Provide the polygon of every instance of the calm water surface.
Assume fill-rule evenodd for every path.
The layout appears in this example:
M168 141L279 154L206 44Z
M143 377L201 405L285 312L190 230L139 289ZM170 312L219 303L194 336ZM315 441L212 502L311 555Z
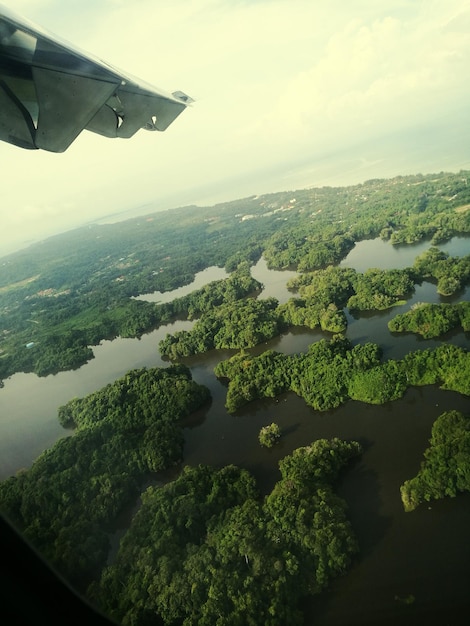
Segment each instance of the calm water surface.
M228 275L224 268L220 268L214 266L197 273L194 280L191 284L183 286L174 290L166 292L155 291L155 292L140 295L132 299L134 299L159 303L167 303L173 300L187 295L193 291L201 288L210 282L223 279L228 277Z
M376 239L359 242L350 252L340 265L344 267L351 267L362 273L370 268L388 269L392 268L401 269L412 266L415 258L431 247L430 241L423 241L412 244L402 244L393 246L377 237ZM465 256L470 253L470 242L468 237L454 237L452 240L438 245L439 249L451 255L460 257Z
M431 424L444 410L454 409L469 411L468 397L430 387L410 389L401 400L378 407L352 401L336 410L324 413L315 412L292 392L273 399L251 403L234 415L228 415L224 407L226 386L213 375L214 366L235 351L215 351L185 360L195 380L210 387L212 403L185 421L185 463L237 464L252 471L267 492L279 477L277 465L281 457L317 438L334 436L361 441L365 453L342 478L338 488L348 504L352 522L360 543L361 555L346 576L334 582L330 591L317 600L306 603L306 623L327 626L361 624L421 624L425 610L427 624L461 624L459 610L468 604L470 584L470 495L435 503L409 514L403 512L399 494L399 485L417 472L430 435ZM95 358L78 370L41 378L31 374L17 374L8 379L0 393L0 477L7 477L22 467L28 467L39 453L59 438L68 434L57 422L57 408L75 396L83 396L118 378L131 368L165 365L158 353L158 341L169 332L190 328L193 322L179 321L136 339L119 339L103 342L94 348ZM424 341L412 335L391 336L386 324L396 313L406 311L416 301L441 302L434 284L422 283L404 306L378 313L354 317L347 312L349 327L346 335L354 342L375 341L383 347L386 358L399 358L408 351L439 345L440 341ZM395 248L379 239L357 244L342 264L363 271L369 267L404 267L412 265L414 258L429 247L429 242ZM321 332L297 328L254 349L253 354L269 348L290 354L305 351L310 343L327 335ZM274 296L284 303L292 296L284 284L296 272L273 272L262 259L253 269L253 275L266 286L260 297ZM166 294L145 294L142 299L164 302L180 296L226 275L222 268L209 268L197 275L193 284ZM281 442L274 450L261 450L257 437L260 427L275 420L285 433ZM453 255L463 256L468 253L468 239L456 238L441 247ZM468 337L462 333L454 333L441 340L468 347ZM402 600L411 594L416 598L409 606ZM470 299L468 287L457 299Z

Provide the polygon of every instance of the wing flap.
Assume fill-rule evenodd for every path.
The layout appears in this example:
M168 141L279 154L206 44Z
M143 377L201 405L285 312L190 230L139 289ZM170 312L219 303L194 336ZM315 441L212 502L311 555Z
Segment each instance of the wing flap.
M84 128L107 137L130 138L140 129L164 131L193 100L182 92L167 93L130 76L100 60L92 57L0 6L0 139L22 147L39 148L54 152L64 152Z
M62 152L66 150L109 98L116 89L117 85L106 81L70 74L55 70L33 67L33 78L36 86L39 108L39 112L35 143L37 147L54 152Z
M118 95L123 107L122 123L117 130L117 136L124 138L129 138L140 129L164 131L185 108L185 104L176 102L151 94L133 93L130 91L119 90Z
M36 149L34 141L35 129L29 113L4 81L0 79L0 139L20 147L27 149Z

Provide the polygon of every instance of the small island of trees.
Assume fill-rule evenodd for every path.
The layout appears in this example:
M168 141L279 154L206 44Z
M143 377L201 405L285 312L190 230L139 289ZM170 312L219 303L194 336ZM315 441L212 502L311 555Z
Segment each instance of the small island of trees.
M173 360L214 349L241 348L253 347L278 335L290 327L303 326L313 329L318 328L335 334L345 332L348 324L343 308L353 311L383 310L404 304L418 283L431 277L440 281L452 277L454 291L467 284L470 277L470 255L461 259L441 253L435 248L417 258L412 268L385 270L371 268L362 274L353 269L333 266L301 274L288 282L289 289L298 291L300 297L294 297L280 306L275 298L257 299L250 298L233 300L208 309L199 309L200 317L192 330L169 334L158 344L161 354ZM432 305L422 310L417 307L410 313L398 315L388 324L392 333L410 329L428 338L438 336L460 325L466 331L470 326L469 304L464 302L456 305Z
M424 453L424 460L417 475L403 484L400 489L403 505L406 511L412 511L422 503L448 496L453 497L458 493L470 490L470 416L466 416L458 411L450 411L442 414L433 424L429 448Z
M420 303L415 304L410 311L396 316L388 322L388 327L391 332L411 332L416 333L425 338L433 338L438 337L456 328L461 327L464 332L470 331L470 302L464 302L454 304L440 303L442 304Z
M444 296L451 296L469 282L470 278L470 254L462 258L456 257L450 257L447 253L443 252L436 247L432 247L416 259L413 266L415 270L422 280L429 279L433 279L437 280L437 292Z
M408 387L414 385L440 384L444 387L470 396L470 352L452 345L443 345L433 350L425 350L408 353L402 360L389 360L382 363L380 347L372 343L353 345L344 337L337 335L330 342L324 339L310 345L307 354L285 355L269 350L256 357L241 352L218 364L214 371L218 377L230 379L226 400L227 411L233 412L252 400L267 397L274 397L285 391L294 391L312 408L322 411L333 409L350 399L376 404L380 404L400 398Z
M269 425L263 426L259 433L259 441L262 446L269 448L273 447L277 442L281 436L281 431L278 425L274 422Z

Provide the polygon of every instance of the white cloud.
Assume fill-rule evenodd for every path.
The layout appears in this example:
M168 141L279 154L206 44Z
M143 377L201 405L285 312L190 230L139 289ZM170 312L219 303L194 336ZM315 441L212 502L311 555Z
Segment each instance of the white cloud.
M54 0L16 0L15 8L76 45L169 92L179 88L198 100L163 134L140 132L129 141L109 140L84 132L64 155L31 154L1 143L2 181L0 192L2 226L7 223L3 216L14 206L18 216L8 222L15 237L15 225L35 222L33 207L44 209L43 227L49 219L54 228L130 205L180 194L193 188L214 185L230 178L254 177L254 172L284 167L286 173L294 171L297 161L309 172L309 161L316 164L322 155L339 153L346 147L376 139L377 153L361 161L389 165L379 146L383 136L412 136L413 128L448 123L451 132L464 118L462 113L452 119L453 112L469 104L468 68L470 59L470 4L467 0L391 1L357 0L347 3L337 0L326 3L297 0L234 1L230 0L71 0L65 3ZM416 170L424 163L416 157ZM63 209L72 205L79 208L74 211ZM437 163L440 150L435 146Z
M466 31L441 28L448 16L439 12L425 23L418 15L409 20L386 16L368 23L355 18L341 30L332 34L321 58L314 59L309 69L296 74L285 86L284 92L270 112L256 128L256 132L267 138L275 136L280 142L279 134L297 138L303 133L307 141L312 140L321 145L330 145L341 137L343 141L356 141L359 133L379 133L387 129L401 129L434 116L458 101L463 105L468 99L470 89L467 78L470 49L470 34Z

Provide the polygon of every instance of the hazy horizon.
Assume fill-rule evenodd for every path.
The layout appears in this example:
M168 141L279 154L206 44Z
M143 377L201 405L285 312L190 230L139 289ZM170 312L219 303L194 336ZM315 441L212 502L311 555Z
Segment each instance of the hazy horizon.
M457 173L461 170L470 169L470 162L462 166L448 167L424 168L419 169L391 167L389 175L383 175L382 162L368 161L364 158L358 160L357 166L347 171L339 171L334 173L332 166L317 164L317 168L323 177L317 184L302 184L291 186L282 186L260 182L257 186L256 180L229 184L225 182L218 185L203 187L198 190L188 190L180 196L181 200L168 198L161 200L150 201L146 203L127 207L99 216L95 219L79 221L74 225L57 231L52 230L41 237L27 241L12 243L12 248L1 254L2 258L57 235L78 229L91 224L111 224L160 212L170 211L178 208L194 206L195 211L200 207L214 206L220 203L239 200L254 195L258 195L311 188L319 188L324 186L343 187L364 183L373 178L386 179L401 175L430 174L444 171ZM284 177L280 176L280 180L295 179L305 179L309 181L309 172L312 168L306 167L297 171L287 171ZM231 187L234 192L227 191ZM240 193L235 195L237 189Z

